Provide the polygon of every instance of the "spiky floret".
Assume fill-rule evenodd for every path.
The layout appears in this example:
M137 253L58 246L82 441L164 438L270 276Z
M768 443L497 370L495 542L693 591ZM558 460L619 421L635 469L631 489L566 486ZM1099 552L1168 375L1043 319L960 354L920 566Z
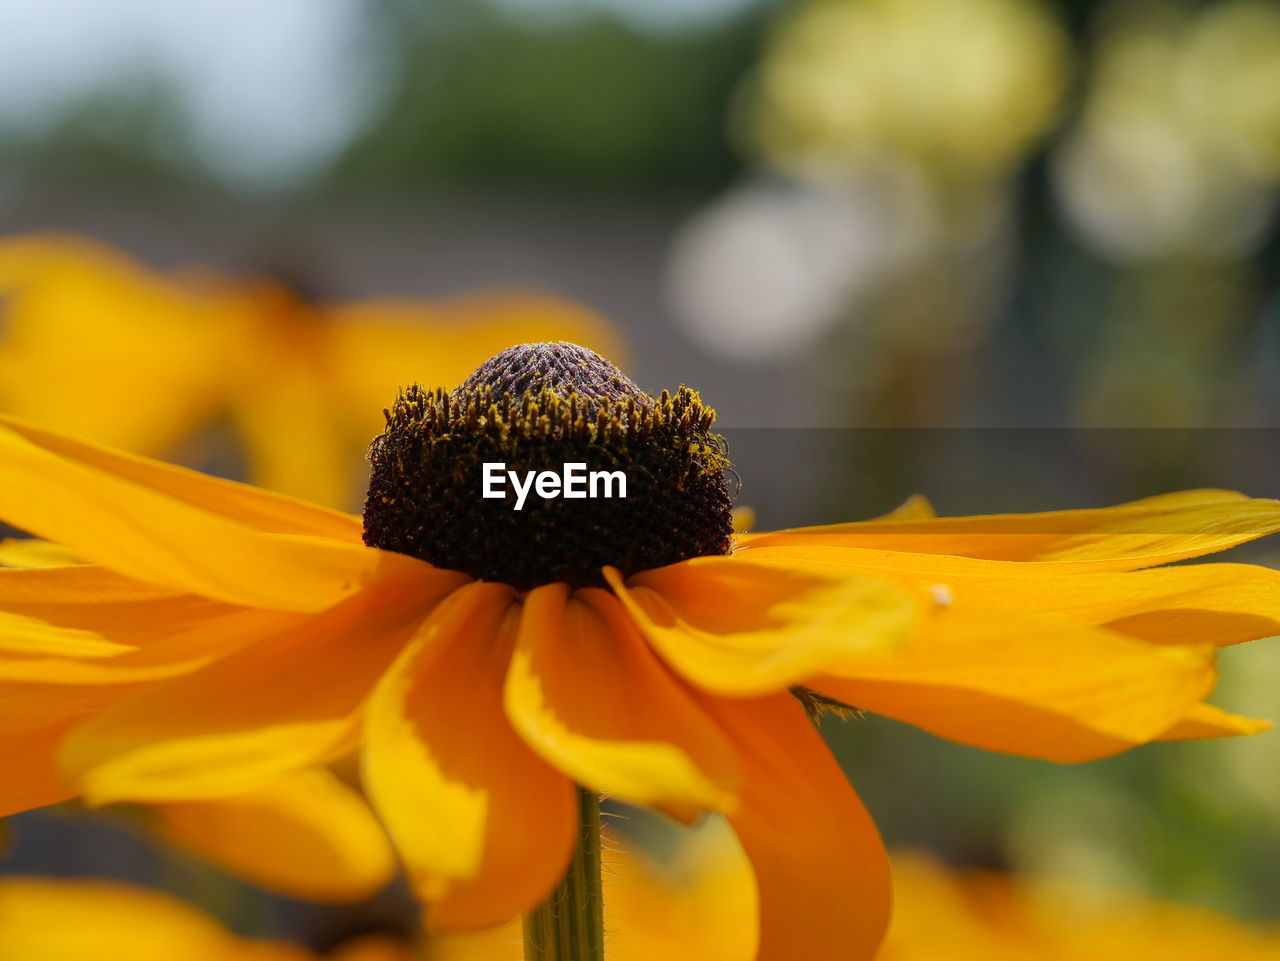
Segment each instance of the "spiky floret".
M819 725L825 715L831 715L845 721L863 717L863 710L822 694L806 686L795 686L790 689L792 694L798 699L812 722Z
M415 386L402 391L387 415L387 429L371 444L372 478L365 509L365 542L418 557L436 565L526 589L558 580L580 587L603 584L601 569L608 564L628 574L693 557L728 553L732 531L731 508L725 477L729 464L724 439L710 431L715 415L690 388L649 397L601 357L574 345L528 345L506 351L489 361L452 393ZM560 473L565 463L584 463L588 471L623 471L627 479L626 499L546 499L530 496L518 512L510 485L504 499L482 498L482 464L501 463L522 477L527 471Z
M466 397L481 388L490 388L494 394L506 394L518 397L547 388L563 396L577 392L590 408L605 400L618 401L632 399L644 406L653 400L613 364L594 351L571 343L560 342L517 345L503 351L481 364L453 393L460 397Z

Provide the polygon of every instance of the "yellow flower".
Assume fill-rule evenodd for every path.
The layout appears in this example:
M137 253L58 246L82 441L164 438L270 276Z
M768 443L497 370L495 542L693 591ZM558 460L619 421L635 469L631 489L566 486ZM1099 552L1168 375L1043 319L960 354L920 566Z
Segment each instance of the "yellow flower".
M1280 929L1252 927L1205 908L1092 889L1082 885L1030 877L1007 876L985 871L957 872L921 852L899 851L892 856L895 906L891 927L875 961L1127 961L1150 958L1175 961L1221 958L1233 961L1270 961L1280 955ZM660 958L664 961L752 961L751 922L756 912L749 868L731 833L714 821L679 840L674 858L660 865L640 849L613 844L613 861L605 890L609 957L618 961ZM520 924L514 923L490 932L446 936L427 941L425 961L522 961Z
M119 883L100 881L60 881L23 877L0 878L0 957L10 961L248 961L315 961L316 955L298 946L280 942L239 938L196 909L165 894ZM409 961L409 951L389 939L371 936L353 942L326 956L329 961Z
M1205 908L1095 890L1080 885L1044 879L1009 877L987 872L955 873L925 855L901 852L893 857L896 906L893 925L877 961L969 961L1130 961L1135 958L1159 957L1163 961L1197 961L1204 958L1223 958L1232 961L1264 961L1280 956L1280 930L1249 926Z
M1102 510L934 519L918 501L885 520L744 536L733 544L723 445L709 429L714 415L689 391L653 400L590 350L559 344L515 347L488 361L451 394L405 391L372 449L373 476L364 519L77 441L10 418L0 421L0 518L91 563L0 572L0 691L8 718L0 735L0 814L83 794L89 802L170 802L239 794L360 749L365 785L438 929L495 925L534 907L563 874L578 824L573 783L687 819L707 808L725 813L756 872L762 960L871 957L888 921L888 864L873 824L800 705L854 704L981 747L1069 762L1102 756L1157 739L1251 733L1259 724L1207 706L1216 648L1280 630L1280 574L1241 564L1156 567L1216 551L1280 529L1280 503L1219 491L1190 491ZM501 461L518 470L577 460L614 466L631 477L626 499L538 500L524 508L480 497L481 462Z
M1070 56L1066 36L1043 5L1035 0L807 0L781 18L756 77L751 133L767 159L784 168L828 175L886 157L913 161L936 175L985 178L1001 174L1015 164L1049 125L1066 81Z
M1251 927L1204 908L1089 890L1079 885L983 872L955 873L927 855L900 851L893 856L896 906L892 926L876 961L1119 961L1156 956L1173 961L1227 958L1231 961L1271 961L1280 951L1280 933L1273 928ZM17 961L169 961L313 961L316 955L292 944L238 938L195 909L165 894L113 882L52 880L20 877L0 879L0 957ZM663 958L669 961L751 961L751 921L756 911L750 872L731 834L714 822L681 843L675 862L659 864L638 849L613 845L606 891L610 958L619 960ZM485 932L430 938L418 953L393 940L371 935L326 956L329 961L516 961L523 957L519 924L515 922Z
M77 236L36 235L0 240L0 410L137 453L168 456L216 423L228 422L243 452L251 482L332 506L350 506L360 488L359 459L368 439L381 427L381 410L397 387L418 380L444 384L459 381L479 362L511 343L539 339L571 339L612 353L619 350L618 338L602 319L581 306L543 293L515 291L475 294L436 301L393 298L345 303L311 303L271 280L235 281L205 273L158 274L103 244Z

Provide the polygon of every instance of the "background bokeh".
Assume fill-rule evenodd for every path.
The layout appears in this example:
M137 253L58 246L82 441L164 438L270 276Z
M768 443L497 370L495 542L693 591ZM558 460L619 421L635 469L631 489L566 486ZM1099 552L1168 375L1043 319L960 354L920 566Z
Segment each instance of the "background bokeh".
M630 348L629 372L647 390L689 383L720 411L748 503L763 528L866 517L921 491L944 513L1099 505L1185 486L1228 486L1266 497L1280 494L1280 244L1274 213L1280 173L1280 2L966 0L197 0L0 0L0 234L69 230L107 241L161 270L196 264L251 278L281 273L319 301L392 295L435 297L493 287L550 289L613 319ZM824 729L890 842L934 849L954 862L1040 871L1212 905L1244 918L1280 918L1280 737L1158 746L1073 769L980 753L871 717ZM334 912L243 893L210 869L154 849L131 831L48 812L20 817L0 870L137 876L192 894L240 927L323 940L341 926L396 920L397 900ZM1220 705L1266 716L1280 713L1280 647L1263 642L1224 655ZM635 813L625 828L654 842L661 829ZM109 333L122 319L107 308L96 321ZM234 471L234 459L196 465Z

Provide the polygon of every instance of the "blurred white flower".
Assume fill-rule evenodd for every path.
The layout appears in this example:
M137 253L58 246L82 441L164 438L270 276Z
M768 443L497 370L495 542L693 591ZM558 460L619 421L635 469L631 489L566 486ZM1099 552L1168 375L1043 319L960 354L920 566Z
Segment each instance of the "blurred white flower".
M760 178L737 185L683 226L672 244L668 270L668 293L675 316L692 338L707 350L741 362L784 358L810 348L858 295L925 247L934 230L932 207L921 179L903 165L881 164L863 169L834 185Z
M1056 155L1053 170L1056 191L1067 218L1086 240L1106 254L1123 260L1178 254L1239 256L1257 244L1273 213L1273 191L1280 174L1280 4L1263 0L1228 0L1193 16L1177 6L1148 3L1121 3L1102 17L1089 89L1080 121Z

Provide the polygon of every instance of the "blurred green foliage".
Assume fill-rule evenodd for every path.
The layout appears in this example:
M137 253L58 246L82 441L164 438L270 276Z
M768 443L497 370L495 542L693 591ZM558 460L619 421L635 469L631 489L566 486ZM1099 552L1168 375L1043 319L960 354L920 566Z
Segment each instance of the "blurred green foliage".
M376 49L377 93L353 141L301 187L306 192L384 193L443 186L503 183L592 189L711 188L728 181L741 164L726 135L726 111L738 82L757 55L767 17L761 9L685 31L648 31L605 12L590 12L543 22L510 16L483 2L390 0L366 7L366 31ZM197 146L171 91L143 74L91 92L29 130L0 127L0 166L41 184L170 184L188 188L225 189ZM300 184L285 182L285 193L297 193Z
M759 40L759 17L748 17L690 34L644 32L613 17L597 14L546 25L514 23L477 3L401 4L382 26L390 41L391 92L362 137L339 163L334 178L338 185L372 185L393 189L432 183L522 182L590 187L710 186L727 180L738 165L725 136L725 107L739 78L755 56Z

